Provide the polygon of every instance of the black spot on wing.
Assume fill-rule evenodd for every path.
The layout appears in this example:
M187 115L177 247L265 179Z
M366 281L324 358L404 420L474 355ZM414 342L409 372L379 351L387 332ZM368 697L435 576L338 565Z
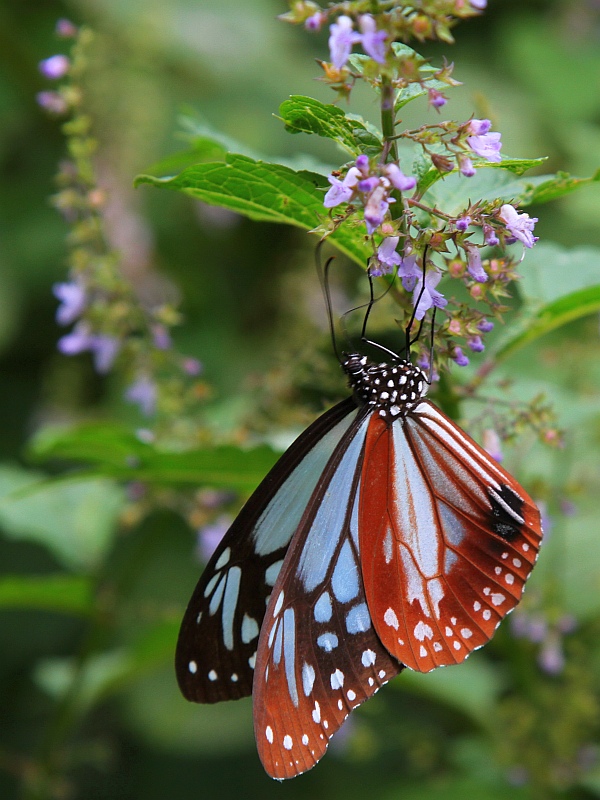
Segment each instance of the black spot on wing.
M489 524L492 531L506 541L510 542L518 536L522 529L524 522L523 518L524 502L508 485L503 484L497 492L488 488L488 498L491 505Z

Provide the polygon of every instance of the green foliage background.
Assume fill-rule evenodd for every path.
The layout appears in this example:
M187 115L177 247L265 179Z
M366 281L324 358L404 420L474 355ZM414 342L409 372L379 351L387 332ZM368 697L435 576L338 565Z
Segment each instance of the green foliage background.
M505 357L494 378L513 377L512 396L526 400L543 391L567 432L564 450L549 450L525 436L507 452L507 464L544 504L553 523L523 605L553 621L568 613L577 616L577 630L564 638L566 668L556 677L539 669L537 645L514 637L505 622L492 643L461 666L425 676L405 673L352 716L354 725L314 771L281 787L266 778L255 754L249 702L200 708L179 697L171 664L180 617L201 568L185 509L193 488L217 484L247 495L276 456L267 445L247 451L232 444L233 433L296 429L344 390L332 371L310 239L298 228L217 216L182 194L132 186L134 176L183 147L174 135L183 105L246 148L243 154L293 159L297 169L340 163L345 157L323 138L289 135L274 114L290 94L333 100L315 79L314 58L325 56L325 41L274 21L286 6L276 0L27 0L0 0L0 218L3 244L0 259L0 797L113 799L279 797L433 800L600 796L600 542L597 494L600 476L600 346L596 313L600 280L600 189L593 184L556 202L532 207L541 240L521 266L524 317L500 333L494 345ZM177 347L201 359L213 393L202 418L225 444L215 453L161 453L132 435L142 422L123 402L119 377L98 380L87 360L58 356L51 284L64 278L66 225L48 205L53 175L64 148L58 125L39 112L33 96L46 86L35 64L62 48L51 33L62 15L90 25L98 32L97 63L89 74L90 94L100 144L99 173L111 196L110 232L138 286L180 296L185 322L177 332ZM457 28L455 47L428 47L424 55L454 59L463 88L452 91L444 117L491 116L509 154L549 159L538 172L591 176L600 165L600 120L598 104L600 12L594 3L581 0L491 1L487 14ZM150 486L152 502L142 508L131 503L131 480ZM355 110L374 120L372 100L357 91ZM418 100L406 109L406 121L420 123L425 104ZM89 472L64 480L65 466L84 460ZM566 293L578 291L577 305L559 306ZM565 503L574 504L576 514L564 515ZM341 288L354 298L354 283Z

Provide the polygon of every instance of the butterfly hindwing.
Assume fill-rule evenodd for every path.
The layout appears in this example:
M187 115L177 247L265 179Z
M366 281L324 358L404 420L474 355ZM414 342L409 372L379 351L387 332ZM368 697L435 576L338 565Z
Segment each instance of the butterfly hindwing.
M404 417L389 424L373 416L367 435L359 518L363 572L368 603L376 630L390 654L412 668L424 672L443 665L457 663L490 639L500 621L518 603L541 544L540 512L519 484L467 435L431 403L423 400Z
M364 442L368 418L358 419L338 447L308 505L306 513L291 544L268 607L260 637L253 693L255 730L259 754L268 773L278 779L292 777L311 768L324 754L330 737L337 731L350 711L373 694L403 668L385 650L372 626L364 592L360 563L358 527L358 501Z
M321 416L291 445L247 502L212 556L191 598L181 626L176 655L176 672L181 691L188 700L207 703L243 697L251 693L258 638L268 599L275 583L290 541L323 470L336 446L356 415L356 403L349 397Z

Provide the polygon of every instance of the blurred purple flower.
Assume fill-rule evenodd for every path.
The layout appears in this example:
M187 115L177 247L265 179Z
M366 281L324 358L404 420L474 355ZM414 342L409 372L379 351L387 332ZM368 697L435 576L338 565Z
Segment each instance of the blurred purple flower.
M472 161L469 157L460 155L458 162L460 172L466 177L472 177L476 174L476 170L473 165Z
M187 374L191 376L195 376L199 375L202 371L202 364L199 360L192 357L184 357L181 364L183 371Z
M470 363L469 358L465 355L460 347L456 346L453 353L452 357L456 364L461 367L466 366Z
M438 109L442 107L447 103L447 99L442 93L435 89L429 89L428 94L428 101L431 106Z
M472 336L468 337L467 342L469 349L473 352L482 352L485 350L485 346L482 341L481 337L476 335L477 336Z
M61 54L57 54L39 62L39 69L42 75L48 79L53 80L60 79L66 75L70 67L70 61L68 57Z
M364 215L367 232L371 235L379 226L384 220L388 210L390 202L394 202L389 196L386 187L380 182L367 198L364 210Z
M306 29L312 31L319 31L327 19L327 15L321 11L317 11L306 19L304 24Z
M141 412L146 416L152 416L156 410L158 395L158 391L156 383L148 376L142 375L127 389L124 396L127 401L139 405Z
M61 302L56 312L56 319L57 323L64 326L69 325L76 321L81 315L85 309L87 302L87 296L85 286L79 281L70 281L72 282L57 283L52 286L55 297Z
M350 201L353 197L358 183L362 177L361 173L357 167L351 167L342 182L332 174L327 177L331 187L326 194L323 203L326 208L334 207L342 203Z
M538 663L542 670L548 674L553 675L559 675L564 669L566 661L560 637L556 635L551 635L544 641L543 645L538 654Z
M210 524L204 526L199 529L197 535L197 552L200 558L204 563L208 562L230 526L232 521L231 517L227 515L221 515Z
M433 307L444 308L448 302L446 298L439 292L435 288L443 276L440 270L433 268L426 273L424 284L421 272L413 293L413 304L416 304L415 313L415 318L419 320L423 319L427 311Z
M61 38L72 38L76 36L78 32L78 28L69 19L62 18L57 21L55 28L55 34Z
M397 236L385 237L377 251L377 257L371 261L369 269L370 274L374 277L379 277L382 275L391 273L395 267L402 263L402 258L396 250L400 237Z
M171 337L167 328L163 325L159 323L151 325L151 331L154 344L157 349L164 350L170 349L172 345Z
M507 230L517 239L521 241L525 247L531 248L539 238L533 235L533 231L535 224L538 220L537 218L531 218L528 214L524 213L519 214L513 206L509 204L504 204L500 210L500 218L505 222Z
M366 54L379 63L385 63L385 40L388 35L386 31L382 30L377 30L375 19L369 14L363 14L359 19L359 25L362 35L359 39Z
M490 321L483 319L478 323L477 327L482 333L486 333L491 331L494 327L494 323Z
M353 45L361 40L361 35L353 31L353 22L350 17L343 15L338 18L336 22L330 26L330 35L328 43L330 52L331 61L336 68L341 69L346 63L350 55L351 51Z
M486 429L483 433L483 446L487 453L492 456L493 459L500 463L502 462L503 456L500 439L497 433L494 429Z
M487 281L488 277L482 266L481 252L479 247L475 245L465 244L464 248L467 254L467 268L469 273L474 280L482 283Z
M57 344L59 351L65 355L75 355L87 351L92 353L95 368L98 373L105 374L110 370L119 351L121 344L119 340L114 337L101 334L94 334L90 332L89 324L80 321L70 333L60 338Z
M456 227L458 231L465 232L471 223L471 217L467 215L463 216L465 217L461 217L456 220Z
M499 244L499 240L497 235L494 229L487 225L483 225L484 243L489 246L494 246Z
M398 270L398 274L401 279L403 287L406 291L412 291L414 288L418 280L422 279L422 269L417 263L416 255L412 254L403 256L401 264Z
M40 107L52 114L59 115L65 114L68 110L68 105L66 100L59 92L47 91L43 91L36 94L36 101Z
M411 176L406 176L396 164L391 163L384 166L384 172L394 187L402 192L409 191L415 188L417 182L415 177Z
M487 6L487 0L470 0L471 6L478 10L482 10L486 8Z

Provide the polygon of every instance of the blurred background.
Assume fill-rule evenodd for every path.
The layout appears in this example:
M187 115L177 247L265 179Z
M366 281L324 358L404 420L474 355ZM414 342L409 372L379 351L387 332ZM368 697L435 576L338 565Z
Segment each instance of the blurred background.
M265 776L254 749L250 701L200 708L180 698L171 661L179 620L202 567L202 543L223 528L245 495L215 497L203 490L152 489L100 480L68 484L49 497L24 493L22 504L0 503L0 702L0 797L174 800L208 797L370 798L383 799L600 797L600 529L597 500L600 471L600 350L596 315L557 330L516 353L494 374L494 383L511 381L511 397L525 401L541 395L552 405L566 437L562 450L545 447L528 434L505 450L506 461L544 508L548 537L521 609L503 624L493 642L460 667L425 676L404 673L350 718L321 763L310 773L280 787ZM326 58L326 32L315 36L275 20L288 7L276 0L0 0L0 497L49 475L33 463L28 442L49 425L111 419L133 430L148 423L123 398L123 382L117 373L100 379L85 354L71 359L58 353L53 284L66 279L68 225L48 202L65 145L59 125L36 106L35 95L48 87L36 64L66 47L54 34L56 20L65 17L94 29L96 37L85 86L99 146L96 167L107 196L106 223L111 245L121 253L124 272L138 288L178 302L184 321L175 331L175 347L202 362L201 423L217 440L251 442L283 430L283 442L345 391L330 352L310 237L294 229L249 222L176 194L132 187L134 176L181 147L178 118L184 108L259 153L290 156L301 151L328 165L344 161L328 141L288 135L274 115L288 94L308 94L331 103L314 58ZM455 28L455 46L426 45L419 50L438 63L445 54L465 86L451 91L444 118L491 117L510 156L549 157L543 171L589 176L600 166L600 4L594 0L490 0L488 12ZM531 210L541 240L562 246L567 280L570 248L588 247L591 260L600 252L600 189L593 185L558 202ZM93 601L76 613L37 603L17 577L82 578L81 591L93 590ZM336 288L341 309L360 298L360 269L350 266ZM350 110L377 121L371 98L357 90ZM407 125L436 119L424 103L407 113Z

